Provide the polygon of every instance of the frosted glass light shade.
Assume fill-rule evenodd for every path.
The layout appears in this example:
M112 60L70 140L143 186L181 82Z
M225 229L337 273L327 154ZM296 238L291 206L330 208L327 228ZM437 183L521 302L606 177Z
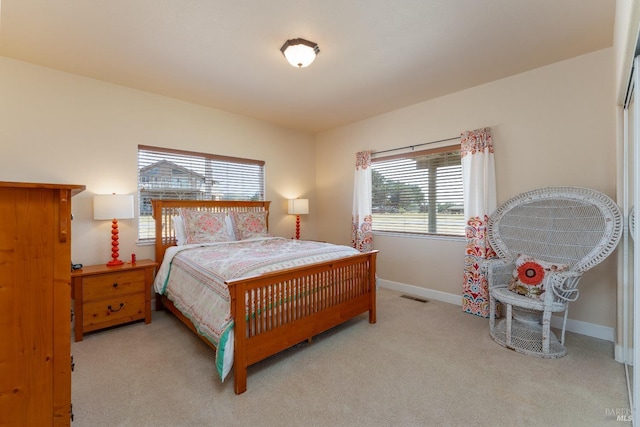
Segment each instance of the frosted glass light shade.
M128 219L134 218L134 195L120 195L112 194L110 195L96 195L93 197L94 219L99 220Z
M293 214L297 215L308 214L309 212L309 203L308 199L289 199L288 202L288 214Z
M317 44L306 40L298 38L296 39L287 40L280 49L287 60L293 67L303 68L309 66L315 59L320 50Z

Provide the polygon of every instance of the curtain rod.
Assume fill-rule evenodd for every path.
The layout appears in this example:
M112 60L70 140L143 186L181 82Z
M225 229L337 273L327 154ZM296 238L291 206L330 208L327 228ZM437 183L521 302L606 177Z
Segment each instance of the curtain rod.
M379 151L375 151L371 153L372 155L390 152L402 150L411 148L410 149L412 150L417 147L443 142L455 140L459 140L461 138L459 137L451 137L453 138L448 138L419 144L402 147L391 149Z

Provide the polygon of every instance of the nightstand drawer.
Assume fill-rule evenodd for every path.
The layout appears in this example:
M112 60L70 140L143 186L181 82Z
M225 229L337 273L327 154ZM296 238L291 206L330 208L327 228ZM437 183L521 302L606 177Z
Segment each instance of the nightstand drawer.
M85 332L127 322L145 318L145 302L144 293L128 295L119 297L101 300L84 304L83 311L83 327Z
M89 301L102 298L109 298L137 292L144 293L145 289L145 274L144 270L132 270L92 276L88 276L83 279L83 301Z

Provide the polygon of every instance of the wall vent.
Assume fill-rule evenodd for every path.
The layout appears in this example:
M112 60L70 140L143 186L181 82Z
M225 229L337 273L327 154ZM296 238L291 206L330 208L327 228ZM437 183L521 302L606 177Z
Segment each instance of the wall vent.
M401 295L401 299L402 298L408 299L423 303L427 303L428 301L428 300L420 298L414 296L406 295Z

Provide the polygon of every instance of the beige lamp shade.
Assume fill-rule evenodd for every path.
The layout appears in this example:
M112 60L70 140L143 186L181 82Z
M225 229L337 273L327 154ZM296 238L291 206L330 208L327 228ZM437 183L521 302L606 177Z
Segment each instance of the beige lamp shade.
M301 215L309 213L309 203L308 199L288 199L288 214Z
M120 195L112 194L110 195L95 195L93 198L94 220L129 219L134 218L134 195Z

